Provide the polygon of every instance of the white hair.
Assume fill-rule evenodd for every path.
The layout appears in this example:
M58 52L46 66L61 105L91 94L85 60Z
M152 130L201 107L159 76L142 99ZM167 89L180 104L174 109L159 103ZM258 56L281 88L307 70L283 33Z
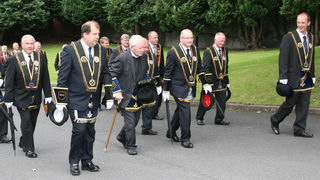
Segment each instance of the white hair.
M25 39L30 38L35 42L35 38L33 36L29 34L22 36L21 41L21 43L23 43Z
M130 39L129 40L130 47L134 46L140 43L140 42L144 42L144 38L140 35L132 35Z
M214 39L216 40L217 39L221 37L222 36L226 37L225 36L225 34L221 32L217 32L215 35Z

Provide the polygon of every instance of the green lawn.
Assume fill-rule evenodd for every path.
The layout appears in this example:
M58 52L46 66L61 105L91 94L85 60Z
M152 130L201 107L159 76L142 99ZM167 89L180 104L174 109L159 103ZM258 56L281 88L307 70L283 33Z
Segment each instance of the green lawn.
M272 50L242 51L230 51L229 56L229 73L232 95L230 102L249 104L267 104L278 105L282 103L284 99L276 94L275 90L275 86L278 76L278 59L279 49L274 49ZM58 44L56 45L47 45L42 48L47 52L50 75L52 83L56 83L57 77L54 67L54 61L57 53L63 44ZM320 107L320 95L319 84L317 84L315 89L312 94L311 101L311 107ZM319 79L319 71L320 55L316 53L316 74ZM198 96L201 89L199 82L198 84ZM316 52L320 52L320 47L316 47ZM168 49L164 50L166 55Z

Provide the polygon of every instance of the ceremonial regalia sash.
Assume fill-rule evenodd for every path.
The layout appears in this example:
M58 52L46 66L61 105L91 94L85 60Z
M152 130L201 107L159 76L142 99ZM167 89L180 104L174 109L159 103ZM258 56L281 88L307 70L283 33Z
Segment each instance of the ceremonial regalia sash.
M106 56L109 61L110 58L112 53L112 49L110 48L106 48Z
M147 52L148 69L148 73L151 79L152 78L154 77L155 63L154 55L149 51L150 52Z
M227 88L222 86L221 81L225 78L226 74L227 67L226 48L223 48L222 56L220 57L218 52L217 52L216 48L210 47L211 48L207 48L211 56L213 66L215 71L215 75L216 77L219 81L219 83L216 89L213 90L213 92L224 91L228 90L227 89Z
M192 58L191 56L189 60L184 49L180 43L178 47L174 47L172 48L175 52L176 55L180 62L181 68L182 68L185 79L189 86L195 86L196 84L196 74L198 62L198 56L196 48L196 46L192 45L190 49L192 53Z
M162 57L161 56L161 50L162 48L160 44L157 44L157 55L156 53L157 59L157 66L160 67L161 63L162 62L160 62Z
M40 53L34 52L33 53L34 60L33 61L31 68L28 67L26 60L25 60L22 52L20 52L16 54L15 55L17 62L22 74L24 83L26 90L36 90L38 87L40 78L41 62Z
M314 85L310 76L310 70L312 62L313 57L314 45L314 39L312 34L309 34L309 39L308 50L306 49L301 41L300 37L298 33L299 32L293 31L295 32L289 32L295 44L297 52L301 67L300 82L299 86L293 90L296 92L306 91L314 89Z
M71 44L76 54L77 59L81 69L81 71L83 82L87 92L96 92L98 85L100 76L101 68L101 47L98 43L94 48L94 52L93 59L92 67L90 63L89 55L84 51L80 41L76 41L78 42L71 42Z

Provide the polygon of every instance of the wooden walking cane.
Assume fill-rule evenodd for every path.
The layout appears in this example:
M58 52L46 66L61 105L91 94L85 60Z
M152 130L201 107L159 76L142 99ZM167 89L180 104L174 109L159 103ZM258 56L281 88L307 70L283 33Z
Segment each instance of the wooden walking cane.
M116 108L114 114L111 126L109 129L109 133L105 140L105 143L104 152L106 152L108 147L109 141L112 133L113 127L114 127L118 112L118 108L117 101L115 101Z

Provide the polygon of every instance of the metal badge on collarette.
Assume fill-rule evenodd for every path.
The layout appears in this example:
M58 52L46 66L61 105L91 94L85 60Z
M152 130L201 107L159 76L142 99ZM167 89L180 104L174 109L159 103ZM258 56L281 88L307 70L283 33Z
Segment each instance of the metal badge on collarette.
M191 74L189 77L189 81L194 81L194 78Z
M82 63L86 63L88 61L87 58L88 57L82 56L80 59Z
M216 55L213 60L216 61L218 61L218 57Z
M313 47L311 42L310 44L309 42L309 48L311 49Z
M224 76L223 75L221 72L219 75L219 79L222 80Z
M26 65L26 61L21 61L20 65L21 63L21 66L25 66Z
M33 88L35 85L33 82L30 82L29 85L29 87Z
M91 86L95 86L96 83L95 80L91 79L89 82L90 87Z
M149 64L153 64L153 60L149 60Z
M39 62L38 61L34 61L34 66L39 66Z
M181 60L183 62L187 62L187 58L186 57L182 57Z
M193 56L192 59L193 61L197 61L197 57L195 56Z
M95 63L99 63L100 59L98 56L95 56L93 60L94 60Z
M304 45L300 42L296 45L300 48L304 47L302 46Z
M225 61L226 59L226 57L224 56L222 56L222 60Z

